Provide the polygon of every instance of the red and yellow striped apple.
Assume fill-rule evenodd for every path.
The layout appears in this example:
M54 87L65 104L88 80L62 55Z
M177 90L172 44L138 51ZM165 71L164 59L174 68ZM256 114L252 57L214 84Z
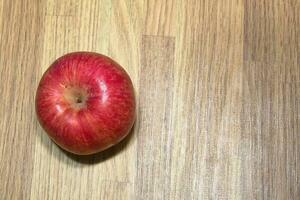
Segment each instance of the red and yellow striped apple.
M133 125L135 118L135 106L136 106L132 81L124 69L117 63L110 58L103 55L91 52L74 52L61 57L54 62L43 75L36 92L36 111L39 122L48 135L57 145L70 152L77 154L84 155L96 153L106 149L122 140L129 132Z

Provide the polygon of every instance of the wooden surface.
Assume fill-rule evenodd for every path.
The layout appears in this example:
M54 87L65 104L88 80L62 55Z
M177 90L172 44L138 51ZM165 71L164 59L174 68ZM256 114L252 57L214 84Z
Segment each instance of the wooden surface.
M133 200L234 199L248 200L259 199L299 200L300 194L300 0L85 0L0 0L0 192L0 200L46 199L71 200L84 199ZM98 155L85 157L74 156L64 152L51 142L39 125L35 116L34 105L35 90L42 74L53 60L65 53L79 50L96 51L110 56L123 65L132 78L136 90L138 106L138 117L131 135L119 145Z

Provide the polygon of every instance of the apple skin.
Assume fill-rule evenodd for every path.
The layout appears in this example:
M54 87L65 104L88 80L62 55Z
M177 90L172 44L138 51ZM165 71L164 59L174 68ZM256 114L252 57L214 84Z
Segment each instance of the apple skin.
M80 155L86 155L96 153L106 149L122 140L128 134L134 123L135 119L135 109L136 105L133 86L130 77L122 67L110 58L100 54L91 52L74 52L65 55L57 59L48 69L44 74L37 89L35 102L37 118L42 127L56 144L67 151Z

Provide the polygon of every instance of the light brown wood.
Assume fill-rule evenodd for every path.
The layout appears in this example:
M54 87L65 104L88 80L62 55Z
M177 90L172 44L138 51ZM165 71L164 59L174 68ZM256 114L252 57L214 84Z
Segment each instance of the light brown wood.
M240 199L245 200L260 199L297 200L300 196L300 58L300 1L296 0L138 0L121 0L117 1L101 0L38 0L8 1L0 0L0 196L0 200L80 199L126 199L130 200L151 199ZM49 139L39 125L35 116L34 103L35 91L42 74L55 58L72 51L96 51L107 55L118 61L129 73L135 86L137 102L137 120L131 134L118 145L102 153L91 156L75 156L61 150Z

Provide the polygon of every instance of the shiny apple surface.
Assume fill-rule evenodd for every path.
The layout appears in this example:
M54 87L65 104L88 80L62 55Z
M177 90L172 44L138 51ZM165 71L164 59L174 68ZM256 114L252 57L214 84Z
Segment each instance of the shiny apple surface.
M135 119L135 102L134 91L131 79L123 68L117 63L110 58L100 54L91 52L75 52L63 56L55 61L44 74L39 84L36 94L36 111L39 122L52 140L61 147L70 152L83 155L97 153L117 143L127 135L132 127Z

